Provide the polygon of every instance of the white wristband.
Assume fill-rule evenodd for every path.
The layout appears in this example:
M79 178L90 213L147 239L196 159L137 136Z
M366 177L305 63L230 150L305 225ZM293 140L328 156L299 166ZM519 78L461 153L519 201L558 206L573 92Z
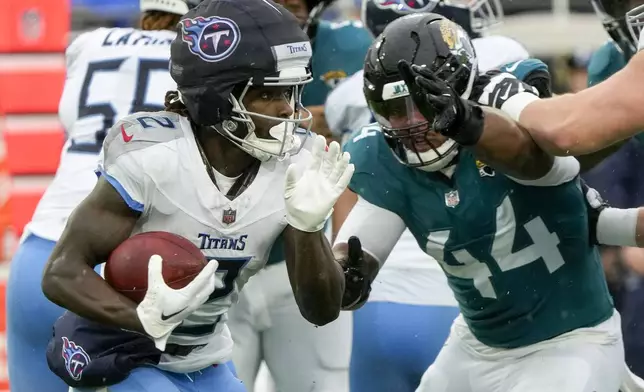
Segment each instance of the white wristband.
M531 93L525 92L521 92L511 97L502 105L501 110L507 114L515 121L519 121L520 116L523 110L531 103L541 98Z
M631 246L636 247L636 229L638 217L638 209L634 208L628 209L606 208L599 215L597 226L597 238L598 242L605 245L622 246Z

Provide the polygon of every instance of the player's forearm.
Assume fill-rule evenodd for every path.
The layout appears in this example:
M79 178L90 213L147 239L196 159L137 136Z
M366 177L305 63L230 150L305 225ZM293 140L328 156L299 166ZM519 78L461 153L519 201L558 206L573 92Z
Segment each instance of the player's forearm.
M644 208L621 209L615 208L605 208L599 215L597 226L597 239L599 243L606 245L621 246L644 247Z
M641 109L644 105L644 90L636 88L644 83L644 54L640 53L631 59L627 67L603 82L576 94L568 94L549 99L540 100L532 102L519 111L518 120L525 127L540 146L553 155L584 155L603 149L621 140L631 137L644 128L644 113Z
M322 231L311 233L298 230L288 225L284 233L286 253L286 259L291 285L299 308L303 316L310 322L316 325L324 325L335 320L340 312L345 283L341 267L335 260L329 244Z
M480 160L493 167L515 178L528 180L541 178L552 168L553 158L542 150L532 139L529 134L510 118L502 113L490 108L482 107L485 117L485 125L482 135L476 144L469 147Z
M79 256L68 254L63 250L59 251L55 250L45 269L42 281L42 290L47 298L58 305L80 316L89 320L122 328L133 331L144 333L144 329L137 315L135 303L115 291L86 263L81 260Z

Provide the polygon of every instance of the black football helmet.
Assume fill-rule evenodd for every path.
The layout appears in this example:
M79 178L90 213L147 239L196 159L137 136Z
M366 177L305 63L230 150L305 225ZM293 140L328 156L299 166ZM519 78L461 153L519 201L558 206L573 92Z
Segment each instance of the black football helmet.
M451 138L440 145L430 127L434 119L423 117L415 105L398 71L398 62L403 59L415 65L429 68L436 76L450 84L456 92L466 99L470 96L478 70L477 59L471 42L465 30L457 24L440 15L431 13L418 13L401 17L390 23L370 47L366 56L364 68L364 93L369 106L381 128L388 144L397 158L405 165L428 171L440 170L449 164L458 153L458 146Z
M301 87L312 80L309 66L312 52L310 43L295 17L284 8L270 0L206 0L187 13L180 21L181 29L171 46L170 73L177 84L180 98L187 108L191 118L198 125L211 126L245 151L263 161L273 157L281 158L299 152L299 138L292 133L296 127L312 118L311 114L300 104ZM290 86L288 97L281 96L276 98L289 99L294 115L286 119L248 111L242 102L248 90L252 86ZM271 139L257 137L253 118L265 118L280 124L270 129Z
M639 6L631 10L631 0L591 0L591 3L596 13L600 18L605 30L623 53L628 60L635 52L636 54L639 29L637 26L630 27L629 20L632 20L637 25L637 14L642 14L644 10L636 11ZM636 13L631 14L632 10ZM636 31L633 27L637 28Z
M471 38L476 38L488 28L501 22L503 18L503 11L500 0L362 0L361 19L374 36L380 35L386 26L394 20L404 15L421 12L429 12L441 15L462 26Z
M306 22L303 26L304 31L306 32L309 37L313 40L317 32L317 27L322 16L325 10L333 4L336 0L306 0L306 3L308 11L308 18Z

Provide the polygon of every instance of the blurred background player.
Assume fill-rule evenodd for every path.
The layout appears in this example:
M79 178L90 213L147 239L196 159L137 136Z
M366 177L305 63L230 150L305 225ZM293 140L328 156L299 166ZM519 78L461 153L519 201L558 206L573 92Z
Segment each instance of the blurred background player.
M348 390L348 370L351 345L351 314L343 311L337 321L322 327L315 327L302 318L289 285L284 258L282 241L278 240L271 252L267 267L251 279L240 294L239 302L229 310L229 322L235 343L234 362L238 376L243 380L248 390L253 391L260 367L264 361L279 392L299 392L308 390L342 392ZM370 33L357 21L328 22L320 19L325 10L332 4L333 0L276 0L295 15L310 38L313 50L312 63L313 80L303 89L302 104L313 114L312 131L331 139L324 115L324 105L327 95L341 80L361 69L366 52L372 40Z
M458 312L455 299L447 284L445 275L434 259L422 252L410 231L406 229L374 282L369 301L364 307L354 312L354 336L350 371L351 392L372 391L414 391L427 367L433 362L448 335L451 324ZM461 25L472 37L482 72L509 64L511 71L526 77L546 69L544 64L533 59L525 62L514 63L528 58L528 52L518 42L503 36L483 36L489 28L502 22L503 14L500 3L495 1L414 3L415 8L405 1L363 0L362 5L362 20L374 36L379 35L389 23L404 15L419 12L432 12L446 16ZM353 143L369 135L374 131L355 132L374 121L363 93L363 72L360 71L341 84L328 97L326 115L330 128L335 135ZM334 232L338 230L356 200L355 194L348 190L336 205L334 217ZM491 169L481 166L482 174ZM381 375L374 379L373 373Z
M26 226L21 243L14 257L7 287L7 329L9 378L14 391L67 391L67 386L48 370L44 354L55 321L64 310L46 299L41 290L41 279L44 266L72 211L90 192L96 183L95 169L102 143L107 131L121 117L137 111L155 111L163 109L165 92L176 87L168 71L170 44L176 35L175 30L180 17L198 0L188 1L140 0L140 28L102 28L80 35L66 50L67 75L63 93L60 100L59 115L68 137L61 156L60 164L55 177L40 201L30 223Z

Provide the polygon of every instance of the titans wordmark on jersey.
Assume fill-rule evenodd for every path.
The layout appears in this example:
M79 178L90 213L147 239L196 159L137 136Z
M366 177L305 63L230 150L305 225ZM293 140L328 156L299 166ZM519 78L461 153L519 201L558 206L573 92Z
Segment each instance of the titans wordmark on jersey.
M284 161L272 160L262 163L255 179L244 192L233 200L229 200L212 182L205 168L188 120L173 112L137 113L124 118L113 127L106 137L98 170L103 177L114 186L131 208L142 213L132 234L157 230L170 231L189 239L202 250L208 258L215 258L219 263L218 273L222 283L211 296L210 300L189 317L174 331L168 343L187 345L208 345L194 351L187 357L163 357L159 367L176 372L195 371L211 364L226 362L231 354L232 342L225 320L225 312L237 299L238 292L249 278L264 266L273 243L286 226L283 190L286 169L291 162L304 167L311 154L306 149Z
M134 112L162 110L166 91L176 89L175 84L168 72L170 45L176 34L170 31L145 31L129 28L101 28L82 34L73 41L66 51L66 80L59 107L59 116L68 137L55 178L43 196L26 231L53 241L57 241L71 212L90 192L96 181L93 173L101 146L106 133L118 119Z
M609 318L614 313L596 248L589 243L586 209L576 178L557 186L532 186L522 185L499 173L489 171L466 150L461 150L454 172L450 178L440 173L430 173L406 167L395 159L377 125L365 128L348 141L344 149L349 151L356 169L349 188L371 203L399 215L413 234L420 247L437 260L445 272L463 315L474 335L482 342L493 347L512 348L532 344L581 327L593 326Z

